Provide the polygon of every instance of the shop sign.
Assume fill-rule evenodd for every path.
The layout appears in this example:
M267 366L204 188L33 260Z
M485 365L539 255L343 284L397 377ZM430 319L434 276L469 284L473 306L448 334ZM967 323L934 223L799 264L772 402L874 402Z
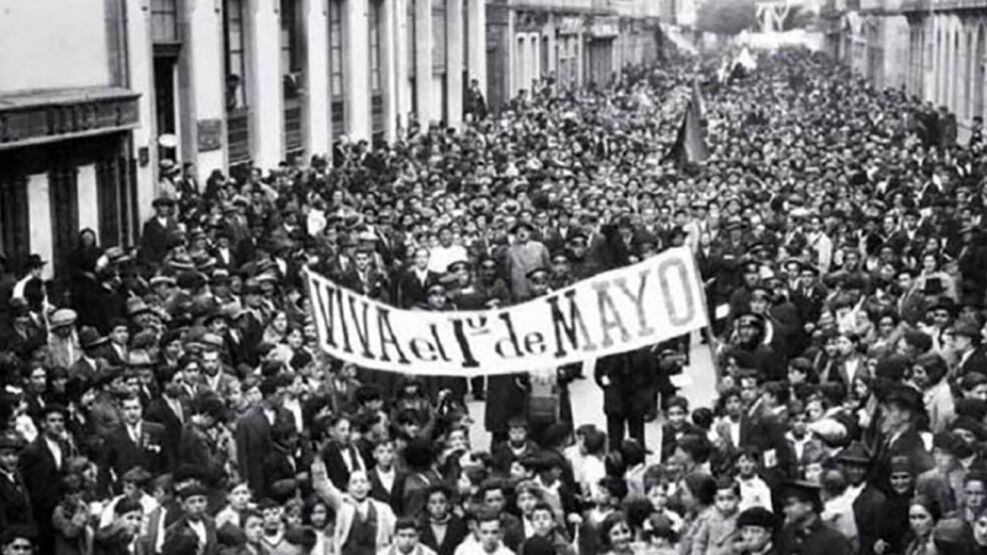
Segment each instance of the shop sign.
M134 128L138 124L137 94L121 89L89 94L82 92L40 92L22 96L0 97L0 148L7 148L58 141L73 138Z

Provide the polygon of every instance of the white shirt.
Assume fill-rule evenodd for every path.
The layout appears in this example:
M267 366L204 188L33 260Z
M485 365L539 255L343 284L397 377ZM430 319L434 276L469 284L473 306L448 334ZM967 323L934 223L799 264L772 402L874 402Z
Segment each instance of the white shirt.
M762 507L772 512L771 489L758 475L746 480L738 478L738 483L740 484L741 494L739 508L740 512L753 507Z
M201 520L195 521L189 520L188 523L189 526L193 531L199 539L199 545L205 546L207 544L208 538L205 525Z
M63 453L60 444L56 441L51 440L48 436L44 436L44 440L55 461L57 470L61 470L62 466Z
M285 399L282 406L292 414L295 424L296 430L300 431L303 430L303 422L302 411L299 400L296 397L291 399Z
M393 467L388 471L382 471L379 467L374 469L380 481L383 486L388 493L392 493L395 479L396 473Z
M453 555L514 555L514 552L506 547L502 543L492 552L488 552L484 550L481 544L477 541L473 535L469 535L456 549Z
M438 246L431 250L428 269L441 274L445 274L449 264L459 261L466 261L468 258L465 248L459 245L452 245L448 247Z

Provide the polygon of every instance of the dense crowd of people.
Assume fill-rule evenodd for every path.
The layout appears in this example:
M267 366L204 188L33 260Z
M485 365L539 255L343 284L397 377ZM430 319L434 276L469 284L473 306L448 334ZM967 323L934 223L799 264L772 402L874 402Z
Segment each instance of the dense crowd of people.
M987 358L985 336L987 167L978 123L959 145L954 116L893 90L878 90L820 54L786 49L760 57L758 69L717 80L715 63L669 56L660 66L627 68L610 85L562 92L550 80L489 117L480 94L471 90L472 121L458 132L433 125L391 145L340 142L331 155L231 178L215 170L201 187L190 165L163 164L159 196L136 249L102 248L88 229L54 281L44 281L46 261L34 254L14 274L0 256L0 414L0 551L5 555L416 554L934 555L987 553ZM687 337L555 371L474 378L400 376L334 360L320 350L303 276L313 271L380 301L411 310L481 309L519 303L676 246L693 248L706 288L718 382L715 402L701 403L675 394L697 345ZM699 81L709 160L682 165L667 159L686 100ZM607 428L574 424L568 384L585 377L602 387ZM484 398L490 450L473 449L467 400ZM660 418L658 437L646 437L645 421Z

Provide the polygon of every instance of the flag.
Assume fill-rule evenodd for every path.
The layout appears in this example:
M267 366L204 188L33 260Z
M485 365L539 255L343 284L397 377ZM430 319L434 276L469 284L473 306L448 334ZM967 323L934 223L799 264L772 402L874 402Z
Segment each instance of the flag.
M708 154L704 134L697 107L691 99L688 104L681 124L679 128L676 140L668 156L675 161L676 166L681 167L688 164L707 160Z
M692 88L692 96L691 101L696 108L696 112L700 122L706 117L705 110L705 104L702 98L698 77L693 79Z

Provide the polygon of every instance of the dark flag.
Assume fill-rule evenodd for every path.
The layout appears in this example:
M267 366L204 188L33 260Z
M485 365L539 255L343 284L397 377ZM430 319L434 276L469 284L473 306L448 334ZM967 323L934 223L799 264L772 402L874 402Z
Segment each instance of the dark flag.
M681 167L691 163L701 162L707 159L708 153L698 108L694 100L690 100L687 107L674 144L668 156L674 160L677 167Z

